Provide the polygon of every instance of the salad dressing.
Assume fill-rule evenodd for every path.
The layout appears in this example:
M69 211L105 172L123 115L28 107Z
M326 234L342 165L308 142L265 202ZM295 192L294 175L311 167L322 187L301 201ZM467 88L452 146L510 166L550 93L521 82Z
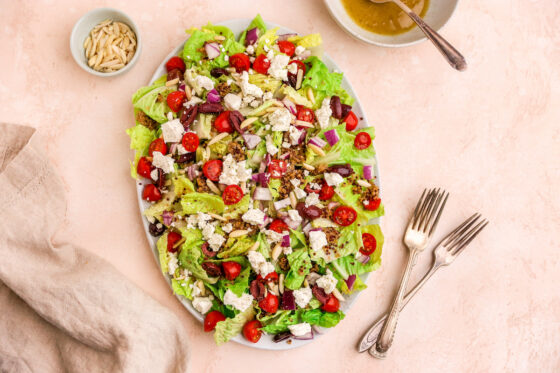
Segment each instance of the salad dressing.
M415 25L414 21L396 5L392 3L377 4L367 0L341 0L341 1L347 12L354 22L362 28L378 34L389 35L395 35L403 33L412 29ZM429 5L429 0L402 0L405 4L421 17L425 15Z

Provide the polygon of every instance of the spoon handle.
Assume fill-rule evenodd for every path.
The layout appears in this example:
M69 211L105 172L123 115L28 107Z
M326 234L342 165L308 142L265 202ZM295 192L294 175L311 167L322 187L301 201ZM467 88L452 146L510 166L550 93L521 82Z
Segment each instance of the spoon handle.
M467 62L460 52L457 50L446 40L438 33L425 23L423 19L421 18L400 0L391 0L397 5L413 20L424 33L429 40L435 45L440 52L447 60L452 67L459 71L464 71L467 67Z

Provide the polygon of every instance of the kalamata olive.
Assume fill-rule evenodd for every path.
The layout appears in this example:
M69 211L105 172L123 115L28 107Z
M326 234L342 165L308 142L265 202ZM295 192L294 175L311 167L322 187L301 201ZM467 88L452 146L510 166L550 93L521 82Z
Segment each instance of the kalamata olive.
M191 152L183 154L179 156L178 155L177 162L179 164L185 163L189 162L194 161L196 157L196 153L194 152Z
M321 217L322 213L322 211L319 207L311 205L306 207L304 202L300 202L296 205L296 209L302 217L311 220L317 219L317 218Z
M202 267L210 277L218 277L222 274L222 270L220 266L218 264L209 262L205 262L201 264Z
M330 105L332 112L332 116L337 119L342 119L342 108L340 98L337 96L332 96L330 101Z
M322 288L321 288L317 285L316 285L312 287L312 292L315 297L323 304L327 301L329 297L328 296Z
M344 104L341 104L341 119L345 119L350 111L352 110L352 106Z
M292 290L288 290L286 289L283 293L281 299L281 304L280 308L283 310L295 310L295 298Z
M250 292L253 297L258 301L260 301L265 298L265 293L266 291L265 287L264 282L265 281L256 279L251 282L250 287Z
M212 77L217 78L218 78L223 75L229 75L229 73L226 69L222 68L213 68L210 73Z
M240 128L240 124L243 122L244 118L242 114L238 111L231 111L229 115L228 121L229 121L232 126L236 129L236 131L243 135L244 131L244 130Z
M349 164L342 164L340 165L334 165L327 168L326 172L334 173L338 173L341 176L345 178L348 177L354 173L353 169L352 168Z
M297 75L295 74L290 74L289 72L288 77L288 81L289 85L295 89L297 84Z
M198 105L194 105L184 110L180 116L180 121L183 125L184 131L188 131L190 126L194 121L195 120L198 113Z
M165 226L159 222L149 223L149 232L152 236L156 237L161 236L164 232L165 230Z
M215 103L205 102L206 103L199 104L198 107L198 111L201 113L205 113L218 114L223 112L224 111L224 107L219 103Z
M208 257L213 257L217 255L217 251L213 251L209 249L209 245L208 242L204 242L202 246L201 245L201 249L204 255Z
M167 81L170 81L178 78L181 79L182 75L181 70L177 68L176 69L172 69L172 70L168 72L167 77Z
M291 338L294 336L288 331L280 333L279 333L273 336L273 342L278 343Z
M154 183L157 187L157 188L161 190L165 185L165 175L162 169L158 168L156 168L158 177L156 181Z

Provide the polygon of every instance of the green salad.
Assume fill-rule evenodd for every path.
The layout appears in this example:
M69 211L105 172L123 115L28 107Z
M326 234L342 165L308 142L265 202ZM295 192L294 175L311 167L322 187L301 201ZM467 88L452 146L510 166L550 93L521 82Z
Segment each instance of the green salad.
M150 235L156 237L161 269L170 279L174 293L191 301L193 306L204 318L204 331L212 332L218 346L240 333L249 341L257 343L263 333L273 335L276 342L291 339L310 339L322 327L329 328L338 324L345 316L341 308L349 295L367 288L358 276L379 268L383 236L378 225L370 224L371 220L384 214L374 170L373 128L363 123L352 110L354 99L341 86L342 74L330 71L321 58L321 35L278 34L277 28L268 29L258 15L239 36L228 28L211 24L186 31L190 36L181 52L166 62L166 73L149 86L140 88L132 97L136 124L127 130L136 154L130 171L141 186Z

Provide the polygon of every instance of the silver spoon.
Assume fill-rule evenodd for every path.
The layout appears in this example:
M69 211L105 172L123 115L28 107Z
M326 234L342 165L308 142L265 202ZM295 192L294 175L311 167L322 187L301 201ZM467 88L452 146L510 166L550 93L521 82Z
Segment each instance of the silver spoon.
M371 2L381 4L391 2L398 6L413 20L424 33L429 40L435 45L440 52L447 60L452 67L460 71L464 71L467 67L467 63L464 57L446 40L438 33L425 23L422 18L421 18L400 0L370 0Z

